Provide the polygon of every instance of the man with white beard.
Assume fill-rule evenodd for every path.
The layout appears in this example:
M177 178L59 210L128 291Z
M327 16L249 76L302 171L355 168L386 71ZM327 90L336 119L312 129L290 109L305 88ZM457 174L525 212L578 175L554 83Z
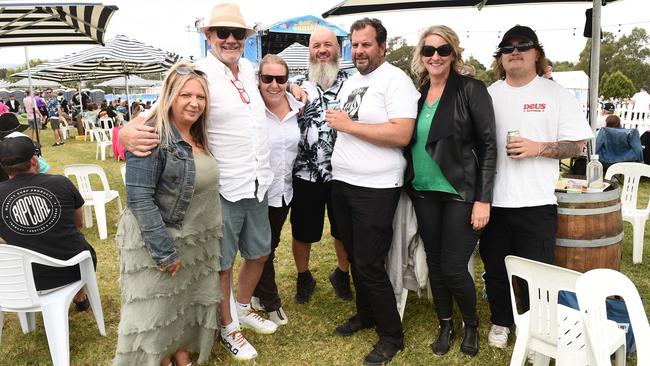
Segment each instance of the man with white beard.
M339 60L340 48L333 30L321 26L312 33L309 41L310 61L308 73L298 80L297 84L307 92L308 98L303 114L298 121L301 133L298 149L298 154L294 164L293 179L294 196L291 211L292 237L292 248L298 274L297 281L296 302L300 304L307 303L313 294L316 283L309 270L309 263L311 244L320 241L323 232L324 216L326 207L339 266L328 275L337 297L346 300L352 300L352 293L350 287L349 264L343 244L339 239L331 207L331 181L332 175L331 158L337 131L328 127L325 118L325 111L329 108L335 107L338 102L338 93L348 76L347 72L339 71Z

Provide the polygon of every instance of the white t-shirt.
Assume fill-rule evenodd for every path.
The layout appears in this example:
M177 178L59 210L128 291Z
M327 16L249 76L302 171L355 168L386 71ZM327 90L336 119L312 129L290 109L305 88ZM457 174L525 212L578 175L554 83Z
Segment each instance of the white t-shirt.
M238 65L238 79L243 84L245 92L250 99L250 103L245 103L237 88L232 82L235 78L229 68L210 53L195 64L206 73L210 92L210 107L207 127L209 148L219 164L220 174L220 194L229 201L234 202L247 198L255 198L255 181L258 181L257 198L261 203L273 177L270 165L270 154L268 138L268 126L264 103L259 92L253 67L248 59L240 58Z
M346 111L353 121L360 123L373 124L387 123L390 119L405 118L415 119L417 115L417 104L420 94L415 88L411 80L403 71L385 61L374 71L365 75L358 73L350 77L344 84L339 94L339 99L342 104L342 109ZM401 187L403 183L403 174L406 164L401 148L378 146L347 133L339 132L336 141L332 158L333 179L353 185L371 188L388 188Z
M493 101L495 113L497 145L497 162L494 189L493 206L510 208L540 206L557 203L554 191L559 175L559 160L544 157L516 160L507 156L505 146L508 131L519 130L522 137L539 142L566 141L580 141L594 137L592 131L583 114L575 97L557 83L537 76L527 85L520 87L513 87L500 80L488 88Z
M635 102L634 105L633 111L646 111L650 110L650 94L647 94L649 93L645 91L641 91L634 94L634 95L631 99Z
M291 202L293 197L292 178L293 167L298 151L298 144L300 137L300 130L298 126L298 113L303 104L297 101L290 93L286 93L290 108L289 112L281 121L271 112L267 108L266 112L268 123L269 132L270 158L271 167L274 177L268 191L268 205L272 207L282 207L283 198L287 205Z

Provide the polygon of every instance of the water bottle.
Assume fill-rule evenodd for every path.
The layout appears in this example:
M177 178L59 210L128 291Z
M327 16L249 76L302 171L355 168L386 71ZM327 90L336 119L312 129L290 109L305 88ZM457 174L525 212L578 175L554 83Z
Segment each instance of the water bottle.
M603 165L599 162L597 154L591 155L591 161L587 165L586 169L587 181L587 189L603 189Z

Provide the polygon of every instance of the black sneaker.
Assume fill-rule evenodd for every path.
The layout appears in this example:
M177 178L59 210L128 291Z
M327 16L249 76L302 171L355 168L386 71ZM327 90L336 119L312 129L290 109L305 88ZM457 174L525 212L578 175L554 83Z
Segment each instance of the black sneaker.
M350 278L349 273L344 272L337 268L329 274L329 280L331 284L335 291L337 297L343 300L352 300L353 297L350 285Z
M308 272L302 276L299 275L297 279L297 288L296 292L295 301L298 304L304 304L308 302L312 296L315 290L316 282L311 273Z
M391 343L384 341L380 339L378 343L374 347L372 351L364 358L364 365L371 366L376 366L385 365L389 363L395 355L398 352L402 351L403 347L399 347Z
M83 300L79 301L73 300L77 312L83 312L89 309L90 307L90 303L88 297L86 296Z
M350 318L344 323L340 325L335 328L335 334L341 336L350 336L359 331L365 329L371 328L375 325L371 323L364 323L358 315L355 315Z

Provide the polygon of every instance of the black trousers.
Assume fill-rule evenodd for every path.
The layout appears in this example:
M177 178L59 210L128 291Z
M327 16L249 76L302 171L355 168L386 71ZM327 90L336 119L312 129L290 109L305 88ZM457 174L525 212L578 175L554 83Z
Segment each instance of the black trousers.
M340 237L347 252L351 266L356 295L357 314L363 323L376 324L376 330L380 338L399 347L403 347L403 333L401 321L398 313L394 291L385 269L385 262L392 240L392 223L401 188L376 189L356 186L334 180L332 187L332 195L333 207Z
M507 255L514 255L546 263L553 264L554 251L557 228L557 205L546 205L532 207L514 208L492 208L490 220L482 234L480 244L480 252L485 268L485 282L491 313L491 322L496 325L508 327L512 326L514 321L510 297L508 278L504 260ZM527 309L527 286L522 287L522 306Z
M290 207L283 202L283 207L268 207L269 213L269 219L271 231L271 252L265 264L259 281L254 291L253 296L258 297L261 304L268 313L277 310L282 306L275 278L274 260L275 256L275 251L279 244L283 225L289 212Z
M471 223L472 203L455 200L451 195L439 192L409 191L417 218L419 231L424 244L429 272L429 277L438 318L443 319L450 318L453 314L453 300L455 299L459 306L465 323L474 325L478 320L476 312L476 293L473 280L468 270L468 262L475 248L481 232L473 229Z

